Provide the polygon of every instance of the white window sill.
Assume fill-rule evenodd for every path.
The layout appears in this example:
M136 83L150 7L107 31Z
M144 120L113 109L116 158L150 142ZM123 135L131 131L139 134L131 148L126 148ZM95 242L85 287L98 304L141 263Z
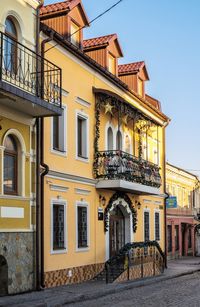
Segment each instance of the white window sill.
M89 158L81 158L83 157L76 156L76 160L86 163L89 163Z
M76 251L77 252L87 252L91 249L89 247L83 248L78 248L77 246Z
M61 250L51 250L50 254L52 255L59 254L67 254L67 249L63 249Z
M51 149L51 153L57 155L65 157L67 157L67 151L61 151L53 149Z

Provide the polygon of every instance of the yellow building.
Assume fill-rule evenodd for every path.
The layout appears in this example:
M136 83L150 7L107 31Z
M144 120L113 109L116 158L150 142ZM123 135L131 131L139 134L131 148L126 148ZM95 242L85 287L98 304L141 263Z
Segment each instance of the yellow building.
M124 65L118 65L118 58L123 56L116 34L101 37L87 40L83 40L82 26L88 26L88 20L80 1L66 1L59 4L44 6L41 10L41 39L50 39L45 47L45 57L51 61L55 59L58 66L62 68L62 83L63 113L62 117L51 119L45 119L45 126L44 161L49 166L49 171L45 178L44 197L44 264L45 286L52 286L69 283L80 282L92 278L102 270L106 261L118 253L121 248L130 242L158 241L163 251L165 246L164 231L164 201L165 129L170 120L162 113L159 101L147 95L145 91L145 84L149 79L145 64L141 62Z
M36 157L37 152L36 131L39 135L39 118L44 116L61 115L62 112L57 95L55 100L53 86L49 81L53 75L54 81L60 77L60 71L57 66L42 58L36 53L37 39L37 17L40 1L32 0L8 0L0 2L0 243L0 295L10 294L27 291L35 288L36 283L36 262L39 269L38 260L36 261L36 252L39 242L39 233L37 233L37 245L36 240L35 214L36 210L36 181L38 177L36 172L36 163L40 162ZM55 82L55 87L61 84Z
M199 181L198 177L191 173L185 170L171 164L167 162L166 167L166 189L169 195L167 202L167 246L168 258L177 258L182 256L195 255L195 226L199 223L196 214L197 214L196 210L199 206Z

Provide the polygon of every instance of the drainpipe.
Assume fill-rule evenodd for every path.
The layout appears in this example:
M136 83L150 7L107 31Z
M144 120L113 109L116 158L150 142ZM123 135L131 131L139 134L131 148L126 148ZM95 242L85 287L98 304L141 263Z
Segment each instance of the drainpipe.
M41 204L40 200L41 198L40 175L40 166L41 156L40 147L41 149L40 142L41 142L40 137L41 133L40 128L40 118L37 118L36 121L36 254L35 252L36 260L36 289L39 290L41 289L41 252L40 254L41 248L41 242L40 238L41 228L41 221L40 223L41 215L41 210L40 212ZM44 0L43 2L42 0L36 10L36 54L40 54L39 45L40 22L40 9L43 5ZM37 96L39 96L38 83L39 85L38 78L38 73L36 77L37 91ZM40 65L39 61L37 59L36 67L37 72Z
M163 183L164 185L164 192L165 196L164 207L164 230L165 244L165 248L164 252L165 256L165 268L167 268L167 220L166 207L167 203L166 201L169 196L169 195L166 190L166 141L165 130L169 122L168 122L164 125L163 132L163 143L164 161L163 175L164 179Z
M48 174L49 170L49 166L48 165L44 163L44 119L43 116L40 120L40 165L43 169L43 172L41 173L40 180L40 216L39 220L40 224L40 289L44 289L45 287L44 274L44 177ZM45 44L53 39L53 38L52 34L51 37L46 39L42 41L41 46L41 99L45 98L44 97L44 58Z

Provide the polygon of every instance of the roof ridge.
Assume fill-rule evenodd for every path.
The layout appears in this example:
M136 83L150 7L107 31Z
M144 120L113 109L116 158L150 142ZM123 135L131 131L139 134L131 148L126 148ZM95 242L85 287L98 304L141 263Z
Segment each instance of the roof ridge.
M117 65L119 66L123 66L128 65L141 63L145 63L144 59L143 61L137 61L129 63L121 64Z
M48 5L44 5L40 8L48 7L47 6L55 5L59 4L73 1L74 0L65 0L57 2L46 4Z
M111 36L115 36L116 35L117 37L117 34L115 33L111 34L110 34L99 36L86 39L85 39L82 41L92 40L100 38L108 37Z

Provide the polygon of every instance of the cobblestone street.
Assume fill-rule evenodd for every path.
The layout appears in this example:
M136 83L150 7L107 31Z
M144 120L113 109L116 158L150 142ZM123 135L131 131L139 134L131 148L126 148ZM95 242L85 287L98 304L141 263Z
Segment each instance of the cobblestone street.
M94 300L74 304L70 304L70 306L78 307L79 306L83 307L85 306L89 307L108 306L132 306L136 307L147 306L170 306L195 307L200 306L200 274L198 271L197 273L173 279L172 280L162 281L158 283L138 288L136 288L113 294Z

